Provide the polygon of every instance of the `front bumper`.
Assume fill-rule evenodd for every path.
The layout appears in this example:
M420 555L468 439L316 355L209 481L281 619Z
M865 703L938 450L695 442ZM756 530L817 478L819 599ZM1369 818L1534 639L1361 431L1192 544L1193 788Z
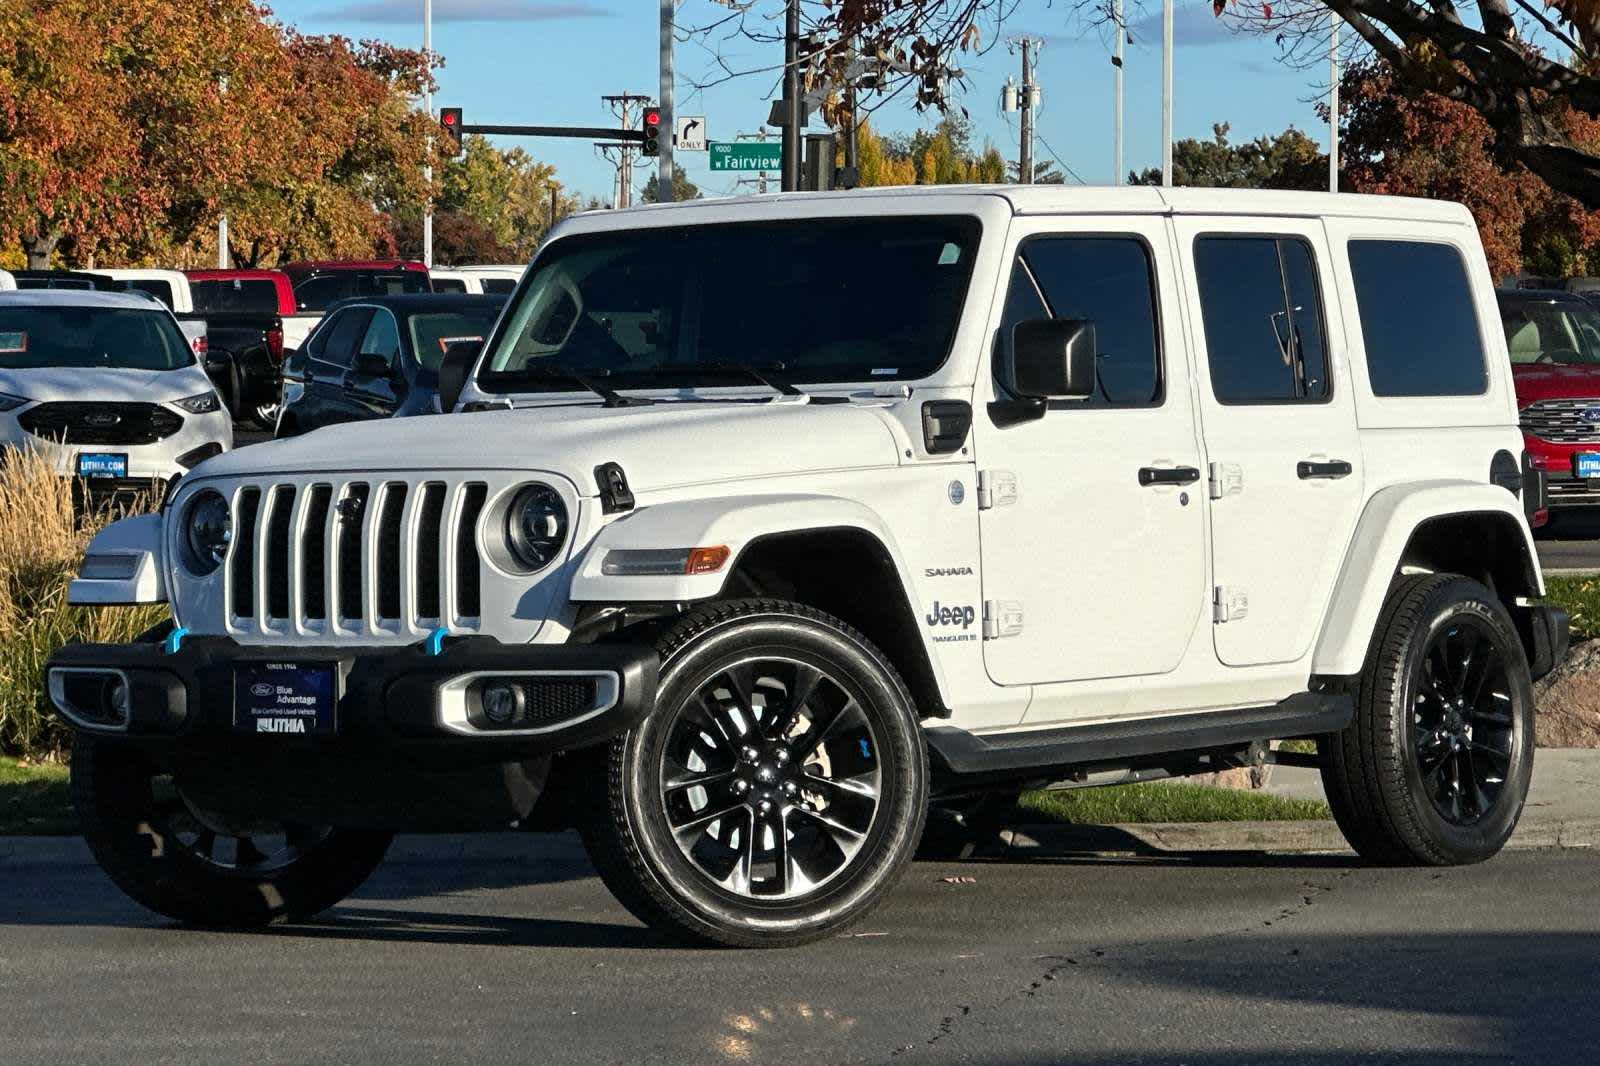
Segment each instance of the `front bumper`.
M62 477L77 477L79 454L114 454L126 456L126 478L86 478L90 490L149 491L152 483L163 483L181 474L204 458L203 451L227 451L233 447L232 422L225 409L205 414L185 413L182 427L170 436L150 444L62 444L32 434L23 429L14 416L23 412L26 408L0 417L0 447L27 448L46 457Z
M447 638L433 654L426 643L397 648L244 646L226 637L194 637L171 644L68 645L47 663L47 686L57 713L79 733L142 750L153 763L170 773L190 805L239 824L264 819L353 827L416 830L500 827L528 816L542 791L552 755L598 743L638 723L653 706L659 662L653 648L633 645L506 645L488 637ZM335 663L338 683L333 732L304 735L250 731L254 720L235 712L235 668L243 664ZM526 713L516 723L497 727L480 713L466 713L473 688L500 677L524 686ZM118 715L110 698L102 705L87 708L99 676L121 680L128 694Z

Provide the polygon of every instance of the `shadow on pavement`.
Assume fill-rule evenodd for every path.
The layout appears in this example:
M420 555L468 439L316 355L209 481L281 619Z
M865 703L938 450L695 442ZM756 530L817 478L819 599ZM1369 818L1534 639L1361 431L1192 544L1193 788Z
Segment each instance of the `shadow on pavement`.
M474 914L340 906L311 923L273 927L261 933L276 938L419 944L483 945L510 947L549 947L609 949L678 947L682 946L641 926L540 918L525 918L502 914Z

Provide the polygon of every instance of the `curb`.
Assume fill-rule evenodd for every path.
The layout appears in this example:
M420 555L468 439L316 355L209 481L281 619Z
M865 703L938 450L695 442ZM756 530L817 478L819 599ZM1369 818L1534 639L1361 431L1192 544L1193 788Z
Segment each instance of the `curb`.
M1350 853L1350 849L1333 821L1284 821L1276 822L1155 823L1100 826L1024 824L1000 832L1005 848L995 857L1033 860L1086 855L1136 855L1202 853ZM536 834L509 833L408 835L397 838L386 859L389 863L416 864L475 862L519 862L531 864L588 864L588 858L576 833ZM31 866L91 866L94 861L85 842L75 837L0 837L0 868ZM1600 848L1599 818L1538 819L1521 824L1505 847L1516 850Z

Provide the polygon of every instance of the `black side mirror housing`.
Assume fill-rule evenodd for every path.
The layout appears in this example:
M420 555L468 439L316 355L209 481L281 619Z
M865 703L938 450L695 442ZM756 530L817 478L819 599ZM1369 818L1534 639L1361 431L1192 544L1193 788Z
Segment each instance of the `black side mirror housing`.
M1018 323L1013 330L1012 388L1023 398L1040 400L1065 399L1086 399L1093 395L1096 384L1096 336L1093 321L1081 319L1040 319Z
M369 352L361 352L356 355L353 361L352 369L356 375L373 378L389 376L393 365L389 358L381 354Z
M438 392L441 413L450 413L455 408L482 351L483 342L479 340L464 340L448 344L438 370Z

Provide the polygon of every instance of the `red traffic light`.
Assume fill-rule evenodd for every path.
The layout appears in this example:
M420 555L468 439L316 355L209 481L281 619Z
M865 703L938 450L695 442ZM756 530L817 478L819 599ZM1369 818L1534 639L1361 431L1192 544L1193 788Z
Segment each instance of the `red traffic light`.
M446 155L453 156L458 155L461 150L461 138L463 126L463 112L461 108L440 108L438 120L444 136L444 151Z
M649 127L659 127L661 120L661 114L659 108L645 108L643 114L643 120L645 125Z
M441 123L449 128L457 125L459 121L458 113L450 110L444 110L441 115Z

